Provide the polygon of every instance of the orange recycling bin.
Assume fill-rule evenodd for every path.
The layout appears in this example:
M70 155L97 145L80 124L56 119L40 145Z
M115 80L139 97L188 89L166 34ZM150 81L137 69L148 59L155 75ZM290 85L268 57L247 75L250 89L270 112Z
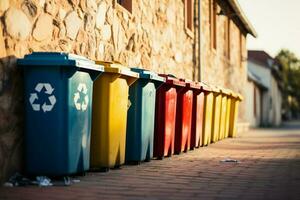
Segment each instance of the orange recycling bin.
M166 78L166 82L164 83L157 89L156 94L155 122L154 145L154 157L157 157L158 159L162 159L166 156L171 156L174 152L174 143L176 119L177 94L177 89L180 88L185 87L186 83L176 78L169 75L159 75Z
M236 93L235 92L232 96L231 103L230 120L229 127L229 137L236 137L237 135L237 124L238 112L239 104L243 99L243 98L240 94Z
M203 124L204 108L204 100L205 98L204 93L202 88L203 84L201 83L195 83L198 85L197 89L194 90L193 95L193 102L192 119L191 138L190 150L191 149L198 148L203 142L202 128Z
M211 139L212 126L213 118L213 111L214 97L212 88L206 84L203 83L203 87L204 99L204 106L203 123L203 127L202 125L203 131L202 130L203 137L202 135L203 140L201 141L200 146L206 146L210 143Z
M180 79L182 81L186 83L186 87L179 88L178 91L177 100L176 121L175 140L175 144L174 151L177 155L184 151L185 152L189 150L190 148L191 135L192 117L193 95L193 90L194 90L200 87L199 86L193 82L188 80Z

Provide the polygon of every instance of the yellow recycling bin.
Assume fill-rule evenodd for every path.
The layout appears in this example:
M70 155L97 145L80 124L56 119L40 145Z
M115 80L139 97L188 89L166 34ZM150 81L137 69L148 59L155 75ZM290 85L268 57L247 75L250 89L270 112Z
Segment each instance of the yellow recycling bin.
M207 85L203 83L203 90L205 98L204 101L204 106L203 125L203 132L202 130L203 137L202 137L203 139L200 145L201 146L206 146L210 143L211 139L211 134L213 117L212 112L213 114L213 109L214 97L212 89Z
M211 137L211 141L209 142L217 142L219 138L220 118L221 110L222 96L220 88L211 86L213 87L213 94L214 98L213 107L213 119L212 124Z
M238 109L240 101L242 101L243 97L239 94L235 93L236 94L233 94L231 99L231 103L230 108L231 106L230 112L229 129L229 137L236 137L237 133L237 129L236 124L237 126Z
M129 68L125 67L118 63L96 61L96 63L104 66L104 74L95 81L94 86L92 123L91 144L91 156L90 161L91 169L104 171L108 171L111 168L118 167L125 162L126 129L127 119L127 110L130 105L128 100L129 90L129 86L135 82L139 77L138 73L132 72Z
M225 138L228 138L229 136L229 129L230 123L231 107L231 101L233 97L232 94L234 93L230 90L229 89L229 93L227 97L226 115L225 128Z
M219 135L219 140L226 138L226 128L227 123L226 122L227 118L227 114L231 114L227 108L228 104L227 105L229 95L231 94L230 90L223 88L221 90L222 95L221 106L220 122ZM229 128L229 125L228 127L227 131ZM229 119L229 115L228 116ZM228 138L228 134L227 135ZM227 132L228 133L228 131Z

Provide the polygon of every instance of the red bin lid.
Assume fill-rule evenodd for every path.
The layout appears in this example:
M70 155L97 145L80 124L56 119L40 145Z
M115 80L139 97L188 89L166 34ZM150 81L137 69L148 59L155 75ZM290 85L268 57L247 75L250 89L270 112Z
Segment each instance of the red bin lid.
M161 76L166 78L166 84L169 84L177 86L185 87L186 85L186 83L177 78L172 76L173 75L162 74L158 74Z
M191 81L193 80L185 79L180 79L180 80L185 82L186 84L186 86L187 88L196 89L200 90L202 86L197 82Z

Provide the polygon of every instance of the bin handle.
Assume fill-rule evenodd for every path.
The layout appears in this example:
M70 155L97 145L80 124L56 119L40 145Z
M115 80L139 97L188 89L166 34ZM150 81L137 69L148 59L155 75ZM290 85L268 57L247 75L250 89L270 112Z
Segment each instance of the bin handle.
M137 77L133 77L125 75L120 74L121 76L119 77L126 79L128 86L132 85L138 78Z
M91 70L84 68L79 68L78 71L84 72L88 73L93 81L97 79L103 72L104 71L97 71Z

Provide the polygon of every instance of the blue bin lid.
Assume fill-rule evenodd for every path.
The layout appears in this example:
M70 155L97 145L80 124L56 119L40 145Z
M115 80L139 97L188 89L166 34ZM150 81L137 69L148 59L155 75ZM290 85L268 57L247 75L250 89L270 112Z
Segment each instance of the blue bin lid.
M151 71L139 68L131 68L131 70L137 73L139 73L139 77L141 78L148 79L161 82L165 82L166 80L165 78L160 76L156 73Z
M66 66L82 68L91 70L100 71L104 72L104 67L101 65L95 64L95 62L88 59L82 56L77 55L68 53L58 52L33 52L33 53L25 55L26 56L22 59L18 59L17 62L18 65L27 66Z

